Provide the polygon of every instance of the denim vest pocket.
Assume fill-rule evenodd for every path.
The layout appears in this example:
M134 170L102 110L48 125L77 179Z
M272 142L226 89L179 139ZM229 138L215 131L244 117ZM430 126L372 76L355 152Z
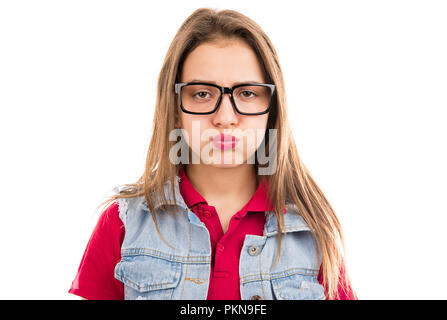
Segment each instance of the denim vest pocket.
M115 267L115 277L125 284L125 299L151 299L160 300L171 299L173 291L178 285L181 277L181 263L167 260L147 255L135 255L131 256L123 256L121 260Z
M319 283L316 276L312 275L294 274L291 275L277 278L275 277L271 279L271 282L274 295L276 300L320 300L325 299L325 295L323 286Z

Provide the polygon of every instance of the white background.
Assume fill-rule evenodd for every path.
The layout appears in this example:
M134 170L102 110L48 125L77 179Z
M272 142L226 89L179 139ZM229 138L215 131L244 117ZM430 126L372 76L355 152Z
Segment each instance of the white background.
M237 10L255 20L270 37L278 53L285 79L290 118L301 157L337 212L345 232L348 266L354 286L360 299L446 299L447 276L446 185L447 31L447 5L445 1L156 1L0 1L0 108L1 166L0 299L78 299L68 291L97 218L94 209L115 185L135 181L142 173L151 130L157 78L168 47L181 23L196 9L203 6Z

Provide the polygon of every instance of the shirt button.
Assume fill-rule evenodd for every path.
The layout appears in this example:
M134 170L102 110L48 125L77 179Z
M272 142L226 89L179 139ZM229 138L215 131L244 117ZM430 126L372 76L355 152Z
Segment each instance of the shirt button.
M251 297L251 300L262 300L262 299L259 295L255 295Z
M223 250L224 252L224 246L222 244L218 244L217 249L218 247L218 250L222 252Z
M203 215L208 218L212 216L212 212L211 212L207 210L205 210L204 212L203 210Z
M254 256L258 255L260 251L260 250L259 246L255 245L253 245L249 247L248 250L249 255Z

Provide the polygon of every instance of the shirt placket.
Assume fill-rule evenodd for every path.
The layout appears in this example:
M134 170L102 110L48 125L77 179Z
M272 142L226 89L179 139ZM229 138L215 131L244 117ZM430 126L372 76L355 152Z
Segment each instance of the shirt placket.
M238 226L240 221L240 217L238 213L231 218L227 232L224 235L220 219L218 214L213 206L206 205L201 203L197 208L202 221L204 222L210 233L211 243L213 250L213 256L212 258L213 266L221 266L226 264L222 262L225 262L229 257L226 256L228 251L226 251L226 246L227 240ZM220 270L215 270L215 275L220 277L224 277L230 270L218 269Z

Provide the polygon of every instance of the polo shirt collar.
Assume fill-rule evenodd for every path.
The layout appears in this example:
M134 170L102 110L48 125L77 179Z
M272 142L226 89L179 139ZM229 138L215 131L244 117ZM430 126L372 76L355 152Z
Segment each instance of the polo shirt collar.
M174 188L177 205L188 211L188 216L191 222L198 225L201 224L199 219L190 211L187 203L194 204L201 202L207 203L205 199L193 188L191 188L193 196L190 198L191 194L187 192L183 196L180 190L180 185L186 182L190 183L185 174L181 174L182 169L180 169L179 174L175 176L174 183ZM255 194L247 205L247 209L251 211L265 211L266 217L266 222L264 231L264 235L268 236L272 236L276 234L278 228L275 216L273 211L267 209L267 198L264 192L262 192L263 188L258 187L258 188ZM299 213L298 207L295 204L287 203L284 212L284 218L285 232L289 232L310 230L306 223ZM164 185L164 191L166 198L168 204L174 205L174 201L171 190L171 182L169 179ZM154 203L155 209L156 209L163 204L160 198L155 198ZM289 207L293 207L298 214L293 213L289 210L286 209ZM185 184L186 188L189 184Z
M270 211L271 207L268 204L268 198L267 193L268 187L268 183L267 179L261 179L261 183L259 184L257 189L255 193L243 209L244 212L252 211L253 212L261 212ZM180 186L180 191L187 206L191 208L193 206L199 203L209 204L207 202L193 186L189 180L183 168L179 168Z

